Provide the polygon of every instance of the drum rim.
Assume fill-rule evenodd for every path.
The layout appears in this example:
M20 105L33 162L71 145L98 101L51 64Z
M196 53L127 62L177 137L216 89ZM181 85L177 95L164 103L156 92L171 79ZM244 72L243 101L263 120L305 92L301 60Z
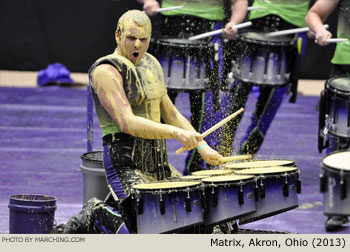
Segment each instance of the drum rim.
M226 183L235 182L235 184L240 182L241 181L254 180L255 176L253 175L243 175L233 174L233 175L215 176L210 177L202 179L201 181L205 184L215 184ZM217 180L221 178L223 178L222 179L226 177L229 180ZM214 181L209 181L212 180ZM234 180L233 178L234 176ZM239 178L240 177L242 178ZM233 179L230 179L231 178Z
M243 42L255 43L256 44L263 45L276 46L286 47L294 44L296 40L296 38L295 37L290 39L289 41L263 41L250 38L244 37L244 41L242 38L244 34L251 33L266 34L266 32L264 32L256 30L252 30L250 31L244 31L239 33L239 40ZM284 37L286 37L285 35Z
M345 173L350 173L350 170L346 170L333 167L330 166L324 163L324 160L328 157L335 154L345 152L349 152L350 154L350 150L339 150L329 153L322 158L320 165L321 168L325 170L330 170L335 172L338 171L343 171Z
M346 75L338 75L340 76L335 76L327 80L325 84L325 89L326 91L330 91L332 93L348 99L349 101L350 99L350 91L346 91L340 90L336 88L330 84L333 80L340 78L349 78L350 80L350 77Z
M196 187L202 184L200 183L202 182L192 181L158 181L160 182L156 182L140 184L132 185L133 190L146 191L167 190L185 189L189 187ZM184 185L180 186L180 185L175 187L149 188L140 188L140 186L150 185L163 184L161 183L178 184L184 184L188 183L188 185Z
M209 173L213 171L218 171L218 174L207 175L210 176L220 176L220 175L232 173L232 171L230 171L227 169L214 169L210 170L202 170L191 173L195 176L196 176L195 173L204 173L203 175L202 174L197 176L203 176L204 175L206 175L206 173ZM219 174L219 171L223 171L221 172L225 171L225 173L221 174Z
M204 175L189 175L180 177L178 178L182 181L184 181L191 180L191 178L200 180L203 179L211 177L212 176ZM185 176L186 178L183 180L183 179Z
M242 163L246 163L258 161L260 162L261 161L283 161L283 160L287 161L291 161L293 162L289 165L292 166L294 165L297 166L297 164L295 160L287 159L273 159L269 160L265 159L253 159L249 161L240 162L230 163L228 163L221 166L225 167L225 165L234 164ZM227 169L233 169L231 170L238 169L244 169L246 168L239 167L235 167L233 168L224 168ZM275 165L271 167L281 166L290 166L287 164L283 165ZM269 167L271 166L264 166L262 167L260 168ZM248 168L251 169L253 168Z
M275 172L269 171L271 172L265 172L247 173L241 173L241 172L250 170L249 171L253 170L270 168L272 167L263 167L257 168L245 169L241 169L234 172L237 173L240 175L246 174L258 176L259 175L279 175L287 172L288 173L295 173L299 171L300 170L296 167L287 167L279 166L275 166L272 168L277 168L275 167L286 169L288 170L284 170Z
M157 37L151 38L151 43L153 43L157 45L162 45L170 47L178 48L195 49L203 49L212 46L211 43L204 40L189 40L185 38L181 38L162 36ZM162 41L171 40L169 39L177 40L185 42L190 42L188 43L173 43L169 42L165 43L161 41L164 40Z

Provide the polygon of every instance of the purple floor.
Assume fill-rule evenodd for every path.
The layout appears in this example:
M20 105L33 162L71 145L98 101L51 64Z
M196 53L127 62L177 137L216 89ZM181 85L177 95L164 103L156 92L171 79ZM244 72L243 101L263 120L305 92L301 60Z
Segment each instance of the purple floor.
M86 152L86 102L87 98L85 89L52 86L43 88L0 88L0 217L0 233L9 233L9 196L15 194L43 194L57 197L57 207L55 218L57 223L65 222L69 217L80 211L83 200L83 180L79 167L81 163L80 155ZM296 104L287 103L287 98L282 105L265 139L263 146L256 157L265 159L278 158L292 159L296 161L301 172L302 186L302 192L299 196L299 208L258 221L240 227L244 228L281 231L305 234L318 234L327 233L324 228L326 218L323 214L323 198L319 191L319 164L325 153L319 154L317 150L317 138L318 112L316 111L317 97L299 96ZM175 151L181 145L171 140L168 144L170 162L182 172L186 154L176 156ZM250 96L246 109L246 113L238 130L236 144L241 139L248 125L250 115L254 106L255 94ZM176 99L184 101L175 103L185 116L189 117L188 94L182 94ZM94 150L101 150L101 133L95 116L94 129ZM348 224L336 233L350 234L350 228Z

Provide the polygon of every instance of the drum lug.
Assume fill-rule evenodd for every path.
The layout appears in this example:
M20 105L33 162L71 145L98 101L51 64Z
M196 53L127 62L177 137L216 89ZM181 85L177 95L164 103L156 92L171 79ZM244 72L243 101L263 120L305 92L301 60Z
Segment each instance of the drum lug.
M254 189L255 199L255 201L259 201L259 188L257 184Z
M283 196L285 197L289 197L289 193L288 178L286 173L285 175L285 180L282 186L283 188Z
M323 193L326 191L326 182L327 180L325 175L324 174L320 174L320 192Z
M217 191L216 193L215 189L213 185L211 195L212 203L212 207L216 207L218 204L217 195Z
M289 194L288 181L285 181L283 184L283 196L285 197L289 197Z
M165 213L165 203L163 197L162 199L162 194L160 194L159 203L159 210L161 215L164 215Z
M187 212L191 212L191 199L188 197L186 197L185 200L185 208Z
M187 194L185 198L185 208L187 212L191 212L192 208L191 210L191 200L189 190L189 188L187 188Z
M136 201L137 209L137 213L138 215L142 215L143 213L143 202L141 198L137 198Z
M238 189L238 199L239 205L243 205L244 203L244 196L242 186L241 184L239 191Z
M297 194L301 194L301 181L299 177L297 180Z
M342 200L346 199L346 190L347 192L346 180L344 180L343 175L340 180L340 199Z
M265 189L265 187L261 178L261 182L259 186L260 191L259 195L260 193L260 199L265 199L266 194Z

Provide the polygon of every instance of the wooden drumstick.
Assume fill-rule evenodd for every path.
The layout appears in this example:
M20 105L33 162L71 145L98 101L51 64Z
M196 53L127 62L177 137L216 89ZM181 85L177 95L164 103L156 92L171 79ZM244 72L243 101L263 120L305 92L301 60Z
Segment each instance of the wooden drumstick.
M233 156L225 157L221 158L218 160L220 164L221 164L232 161L243 160L247 160L252 159L252 155L248 154L246 155L241 155Z
M335 38L331 39L327 39L327 42L330 43L331 43L346 42L350 40L346 38ZM315 43L317 43L317 40L315 40Z
M211 36L217 35L222 33L223 29L219 29L217 30L197 35L189 38L189 40L195 40L200 39ZM238 29L249 26L253 25L252 24L252 22L248 21L250 22L240 23L242 24L233 25L233 28Z
M180 9L184 7L185 6L171 6L173 7L159 8L155 11L157 13L169 11ZM142 11L145 12L147 11Z
M244 111L243 107L242 109L241 107L239 110L222 120L210 128L206 131L201 134L202 139L203 138L207 136L211 133L219 128L232 119ZM176 154L179 154L186 150L186 149L184 146L176 151Z
M267 33L267 35L272 37L277 36L292 34L301 32L305 32L309 31L309 27L305 27L303 28L299 28L283 30L274 32ZM327 29L330 27L328 26L330 25L326 24L323 26Z
M160 8L156 10L157 13L169 11L180 9L184 7L185 6L171 6L173 7Z

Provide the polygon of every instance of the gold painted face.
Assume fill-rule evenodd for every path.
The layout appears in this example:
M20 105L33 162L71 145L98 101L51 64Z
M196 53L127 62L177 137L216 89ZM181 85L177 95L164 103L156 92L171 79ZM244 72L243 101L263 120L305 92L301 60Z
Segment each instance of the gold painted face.
M122 25L122 31L116 33L116 38L118 45L117 50L119 54L125 57L131 61L135 65L139 64L143 56L147 50L149 46L150 38L150 29L148 25L142 26L138 25L138 24L131 20L125 20Z

